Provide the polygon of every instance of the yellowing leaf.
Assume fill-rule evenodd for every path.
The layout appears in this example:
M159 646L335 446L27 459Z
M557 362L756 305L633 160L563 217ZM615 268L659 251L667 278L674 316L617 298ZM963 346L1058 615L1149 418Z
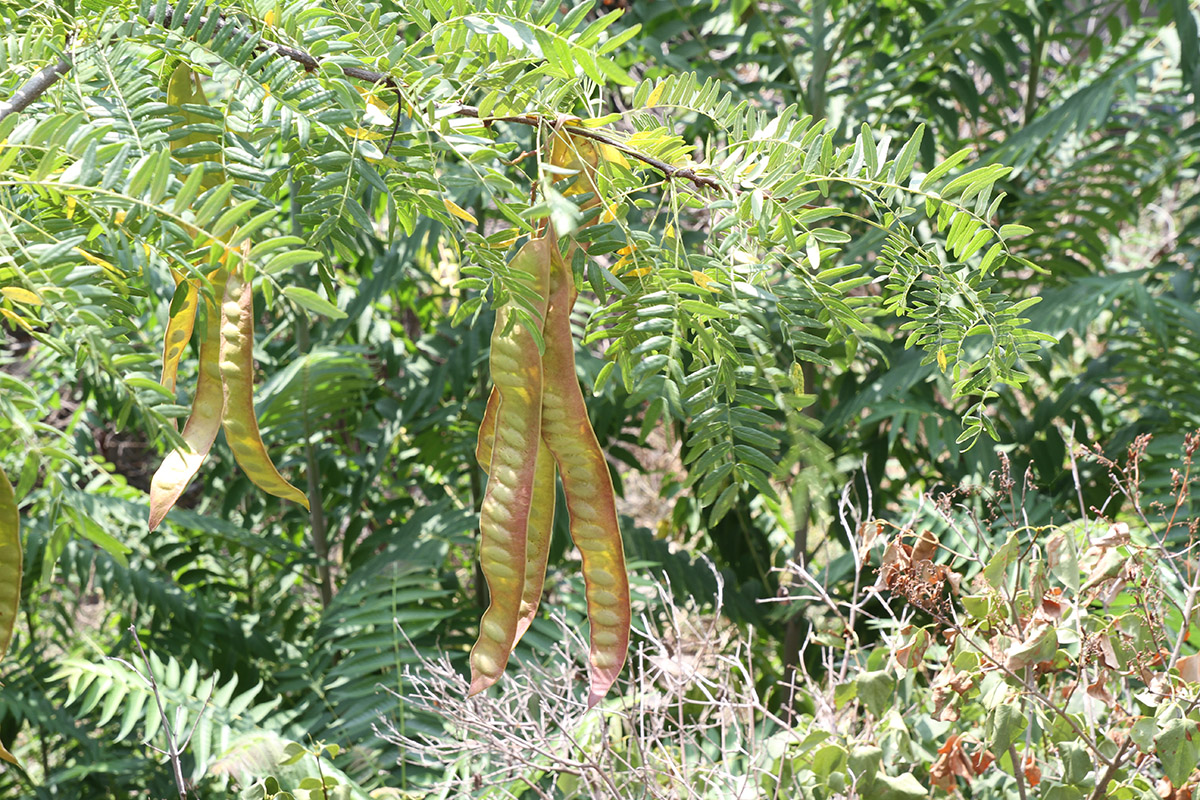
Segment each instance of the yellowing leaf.
M90 263L101 267L113 278L119 281L123 281L123 275L111 263L80 248L75 248L74 252L81 256ZM147 243L142 243L149 258L151 251Z
M345 125L342 130L348 135L354 138L362 140L375 140L387 138L389 134L369 131L361 127L351 128Z
M500 238L489 238L487 248L495 250L505 250L511 246L518 238L518 230L514 228L508 230L505 235Z
M603 143L596 143L601 156L606 162L620 165L628 169L631 165L620 150L610 145Z
M456 217L472 224L478 224L476 218L467 211L449 199L443 198L443 203L447 211Z
M34 323L15 313L6 308L0 307L0 314L16 325L28 332L33 332L33 325Z
M364 118L366 122L373 125L390 126L394 123L392 113L389 109L389 105L378 97L373 89L367 89L363 87L357 87L359 92L363 97L366 103Z
M553 176L555 182L574 177L573 183L562 193L566 196L596 191L595 180L596 167L600 157L592 140L555 129L551 142L549 162L556 170Z
M660 82L652 89L646 100L645 107L652 107L656 105L662 96L665 88L665 83Z
M947 365L947 358L943 349L939 347L936 356L937 362L941 371L945 372Z
M0 288L0 292L5 298L29 305L38 306L42 305L42 299L36 294L23 288L14 286Z
M73 219L77 204L77 198L68 194L66 201L66 215L67 219Z
M715 282L711 278L704 273L696 270L692 270L691 274L697 285L706 290L714 292L718 290L711 285Z

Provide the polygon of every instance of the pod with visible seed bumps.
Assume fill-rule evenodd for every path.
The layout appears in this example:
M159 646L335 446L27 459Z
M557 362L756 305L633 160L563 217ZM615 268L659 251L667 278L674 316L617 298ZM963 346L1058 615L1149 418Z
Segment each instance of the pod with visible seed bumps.
M225 400L219 363L220 347L219 304L206 300L207 317L205 335L200 348L199 375L191 412L182 433L186 449L177 449L169 453L153 476L150 489L150 505L149 528L154 530L174 505L194 476L209 452L220 428ZM224 295L227 275L224 269L214 272L211 278L214 293L218 300Z
M516 632L513 644L514 649L536 616L543 591L556 504L556 466L543 441L539 446L526 541L524 588L522 594ZM476 452L477 462L486 471L490 471L495 430L495 421L499 406L499 392L493 388L480 428Z
M229 444L239 465L253 483L270 494L309 507L307 496L281 476L267 453L259 432L253 401L254 368L252 351L254 339L252 291L250 285L243 280L240 266L231 270L226 285L219 319L220 373L224 395L224 408L222 423Z
M612 482L607 463L591 425L575 369L574 345L570 327L570 315L575 296L571 273L552 244L549 301L546 314L542 419L542 437L557 463L567 501L572 537L581 554L591 632L589 709L601 700L615 681L626 659L631 621L630 594Z
M490 371L498 396L488 482L480 512L480 562L491 600L481 620L480 634L470 653L471 675L470 696L482 691L500 679L516 639L524 593L527 534L537 471L537 456L541 444L542 366L538 346L531 333L511 316L511 305L499 308L491 341ZM537 296L545 298L552 239L531 239L514 257L511 267L518 276L523 276ZM544 314L544 304L537 312Z

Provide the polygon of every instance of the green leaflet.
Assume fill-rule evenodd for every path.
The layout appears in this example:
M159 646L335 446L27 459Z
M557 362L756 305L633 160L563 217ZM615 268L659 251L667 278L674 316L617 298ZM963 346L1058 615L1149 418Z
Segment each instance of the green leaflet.
M272 495L299 503L309 509L307 496L281 476L267 453L259 432L253 401L253 307L251 286L242 279L240 265L232 270L226 284L219 319L220 356L219 361L224 400L222 423L228 441L239 465L253 483Z
M15 622L19 607L22 571L22 554L19 531L19 518L13 487L4 473L0 470L0 659L6 653L12 637ZM0 758L13 764L17 764L15 757L0 744Z
M471 696L487 688L500 678L516 640L524 595L527 534L534 491L538 451L541 446L542 364L537 344L528 328L511 319L512 304L499 308L491 341L490 370L500 400L494 418L494 441L503 443L491 453L488 483L480 513L480 562L489 589L490 603L481 620L479 636L471 651ZM545 298L550 249L556 246L552 238L532 239L518 252L512 263L513 271L526 273L538 297Z

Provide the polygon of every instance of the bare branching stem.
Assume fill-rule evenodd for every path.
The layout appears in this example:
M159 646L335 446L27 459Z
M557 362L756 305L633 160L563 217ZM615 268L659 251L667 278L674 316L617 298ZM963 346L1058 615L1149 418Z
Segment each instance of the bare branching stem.
M167 740L167 749L166 753L170 762L179 797L184 800L188 797L187 785L183 777L181 754L176 735L165 709L160 692L147 655L143 647L137 632L136 626L131 624L128 629L133 638L145 668L145 673L142 677L149 685L159 713L164 734Z

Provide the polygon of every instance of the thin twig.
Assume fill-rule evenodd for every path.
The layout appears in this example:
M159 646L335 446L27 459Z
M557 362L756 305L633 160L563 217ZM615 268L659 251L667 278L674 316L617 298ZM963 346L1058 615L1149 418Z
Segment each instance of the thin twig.
M1132 742L1132 738L1127 737L1114 757L1106 770L1096 784L1090 800L1102 800L1106 795L1107 785L1111 781L1122 762L1124 754Z
M183 775L179 748L176 741L176 736L165 710L159 690L149 660L138 635L135 625L131 624L128 629L133 638L146 669L146 673L142 677L149 685L156 702L164 733L168 744L167 755L171 764L174 777L180 798L186 800L188 794Z
M1013 768L1013 775L1016 782L1019 800L1026 800L1026 791L1024 781L1018 756L1014 746L1011 742L1008 748L1008 752Z

